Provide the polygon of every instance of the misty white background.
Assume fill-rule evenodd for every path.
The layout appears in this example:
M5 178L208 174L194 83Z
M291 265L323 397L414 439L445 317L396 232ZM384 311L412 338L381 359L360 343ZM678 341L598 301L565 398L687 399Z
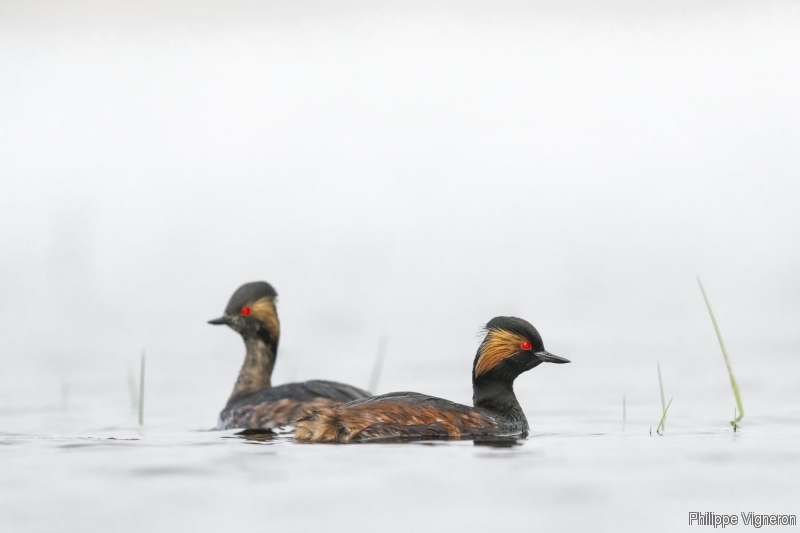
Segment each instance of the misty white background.
M573 365L536 370L520 382L520 397L529 412L565 401L577 412L601 398L618 406L622 393L638 387L644 392L628 401L631 415L658 413L655 364L659 359L673 392L696 378L702 383L694 400L687 391L671 410L673 420L702 407L701 397L718 395L713 412L732 416L733 405L721 357L694 276L701 275L714 305L746 398L766 412L780 403L784 389L748 389L747 367L768 363L777 374L794 362L800 341L800 217L798 203L800 156L800 7L791 2L423 3L233 2L74 2L70 5L2 0L0 12L0 400L7 413L60 404L68 393L70 405L89 408L101 395L128 417L127 375L147 348L149 419L202 427L211 426L230 391L244 351L235 333L204 323L221 313L231 292L243 282L266 279L279 290L283 336L275 380L329 378L366 386L380 338L389 338L381 390L418 390L470 402L469 372L480 326L496 314L519 315L537 325L549 350L573 360ZM122 423L107 412L92 424Z

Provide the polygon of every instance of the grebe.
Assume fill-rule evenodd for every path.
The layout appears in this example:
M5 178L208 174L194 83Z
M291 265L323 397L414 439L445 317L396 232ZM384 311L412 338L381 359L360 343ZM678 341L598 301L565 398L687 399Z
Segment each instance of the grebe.
M571 361L547 352L538 331L527 321L514 317L495 317L485 326L486 335L477 352L473 366L473 407L413 392L396 392L359 400L336 406L315 407L307 410L294 424L296 428L295 439L302 442L336 442L340 443L388 440L453 439L487 436L504 437L527 437L529 426L513 390L513 383L516 377L544 362L567 363Z
M243 337L246 349L245 359L232 393L219 418L218 429L242 428L247 429L272 429L286 425L301 413L302 408L329 406L371 396L368 392L349 385L328 381L317 380L273 386L271 380L280 338L280 325L276 308L277 293L270 284L262 281L243 284L231 297L222 317L208 321L214 325L228 325Z

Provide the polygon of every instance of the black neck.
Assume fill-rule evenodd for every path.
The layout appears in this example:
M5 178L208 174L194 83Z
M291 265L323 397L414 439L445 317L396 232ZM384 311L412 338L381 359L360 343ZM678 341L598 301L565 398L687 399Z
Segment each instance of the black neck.
M514 392L514 379L516 375L512 376L503 372L491 371L477 378L473 374L472 381L472 401L474 406L486 410L507 421L515 428L524 432L528 432L528 420L525 416Z
M513 388L513 382L502 380L493 379L489 376L485 376L473 382L473 401L475 406L502 413L513 411L521 411L520 405L515 395Z
M228 403L242 397L271 387L271 376L275 364L277 347L277 341L271 342L269 338L257 335L253 336L243 336L246 348L246 356Z

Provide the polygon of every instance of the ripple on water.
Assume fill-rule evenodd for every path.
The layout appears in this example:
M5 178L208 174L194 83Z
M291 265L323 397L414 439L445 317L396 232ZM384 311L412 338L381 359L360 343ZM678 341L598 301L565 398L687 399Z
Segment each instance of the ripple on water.
M128 470L128 473L133 476L142 477L187 476L206 476L214 474L207 469L199 468L193 468L173 466L153 466L151 467L145 467Z

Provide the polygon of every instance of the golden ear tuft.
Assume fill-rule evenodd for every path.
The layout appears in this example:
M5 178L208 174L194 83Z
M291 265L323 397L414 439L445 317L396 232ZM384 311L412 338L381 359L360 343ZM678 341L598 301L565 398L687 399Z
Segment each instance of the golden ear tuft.
M280 335L280 323L277 314L274 298L270 297L264 297L250 304L250 311L251 315L265 323L273 337L277 339Z
M504 330L496 329L492 329L487 332L487 335L480 348L480 355L476 363L474 371L475 377L479 377L497 366L505 359L515 354L519 349L521 343L527 340L520 335Z

